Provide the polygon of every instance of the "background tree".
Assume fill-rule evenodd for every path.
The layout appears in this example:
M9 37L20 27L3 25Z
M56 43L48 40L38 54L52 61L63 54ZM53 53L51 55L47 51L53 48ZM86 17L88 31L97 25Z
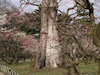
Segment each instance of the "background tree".
M18 8L13 5L10 1L6 0L0 0L0 11L1 9L0 14L5 14L9 11L18 11Z
M19 42L19 40L16 40L12 37L13 33L10 32L5 32L5 31L3 32L3 31L0 31L0 35L2 33L1 37L0 37L0 54L2 59L9 64L16 63L17 64L19 60L20 55L23 54L23 48L21 47L21 43ZM7 31L7 30L6 30Z
M38 33L39 35L40 31L40 8L39 10L35 10L34 13L24 13L22 16L21 13L17 11L18 12L9 12L8 14L8 18L7 16L8 23L3 26L8 27L6 28L11 29L15 28L16 30L24 32L28 34L34 34Z

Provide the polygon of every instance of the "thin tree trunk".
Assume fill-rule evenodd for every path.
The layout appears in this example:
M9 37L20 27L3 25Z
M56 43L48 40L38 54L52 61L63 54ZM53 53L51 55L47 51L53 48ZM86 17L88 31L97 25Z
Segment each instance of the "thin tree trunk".
M76 75L81 75L79 69L77 65L74 65L73 68L75 72Z

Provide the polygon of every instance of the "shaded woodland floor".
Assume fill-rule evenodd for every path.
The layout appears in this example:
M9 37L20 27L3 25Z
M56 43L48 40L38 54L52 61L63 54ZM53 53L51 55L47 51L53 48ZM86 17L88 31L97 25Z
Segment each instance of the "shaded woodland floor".
M0 64L2 64L6 65L10 68L14 70L18 73L20 74L18 75L67 75L67 70L62 68L53 69L49 69L45 68L40 70L41 71L35 71L29 67L31 63L32 62L26 62L20 63L17 65L14 64L10 65L9 65L5 63L1 63L0 61ZM98 68L97 63L93 62L91 62L87 65L86 65L83 63L82 63L79 65L80 71L82 75L97 75L97 72ZM73 72L73 70L71 71ZM75 74L73 74L73 75L74 75Z

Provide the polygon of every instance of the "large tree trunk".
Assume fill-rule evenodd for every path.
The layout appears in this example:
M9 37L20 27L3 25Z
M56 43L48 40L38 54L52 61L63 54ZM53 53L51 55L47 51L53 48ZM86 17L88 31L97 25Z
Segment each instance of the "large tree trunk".
M41 49L40 47L41 55L40 61L41 63L41 67L40 65L41 68L45 66L46 56L46 50L47 36L47 14L45 12L47 5L46 4L46 0L42 0L42 4L41 15L41 30L40 37Z
M57 67L57 66L59 63L59 52L60 50L58 36L58 32L56 28L57 24L56 22L57 18L57 9L56 11L57 7L56 9L57 5L57 0L42 0L41 16L41 28L40 39L40 43L41 45L38 52L37 51L36 61L35 59L35 64L34 68L37 69L38 69L42 68L46 66L46 67L50 67L52 68Z
M50 0L49 3L50 3L49 6L47 16L48 14L48 35L47 40L46 53L46 67L57 67L57 66L59 63L59 53L60 49L58 37L58 32L56 28L57 24L56 19L57 21L57 0Z
M40 40L40 48L38 48L37 54L34 60L34 62L33 66L35 70L38 70L44 67L45 67L45 62L46 58L45 60L46 56L46 49L47 35L46 37L47 33L47 16L45 12L47 4L46 6L46 0L42 0L42 4L41 13L41 27L40 38L39 42Z

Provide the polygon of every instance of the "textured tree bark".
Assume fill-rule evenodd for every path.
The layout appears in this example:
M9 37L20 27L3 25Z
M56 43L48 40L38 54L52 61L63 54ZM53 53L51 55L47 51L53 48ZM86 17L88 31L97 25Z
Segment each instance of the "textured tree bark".
M59 66L57 66L59 63L59 53L60 49L58 37L58 32L56 28L57 24L56 22L57 18L57 9L56 11L57 7L57 0L50 0L49 2L49 6L48 10L49 10L47 14L48 16L48 36L47 41L46 54L46 67L54 67L55 68Z
M58 32L56 28L57 22L56 24L57 16L57 9L56 11L57 4L57 0L42 0L41 16L41 26L40 41L41 47L37 50L39 50L37 53L36 59L35 61L35 65L37 66L34 66L38 69L42 68L46 66L47 67L53 68L54 67L59 67L57 66L59 63L59 52L60 50L58 36Z
M46 50L47 36L47 13L46 15L45 11L47 7L46 1L48 0L42 0L42 4L41 15L41 27L40 40L41 47L40 48L41 56L40 60L41 64L40 67L43 68L44 67L46 63L45 64L46 58Z
M45 12L46 8L46 0L42 0L42 4L41 13L41 27L40 38L39 42L40 40L40 47L39 47L37 52L36 55L35 60L33 64L34 69L37 70L41 69L41 68L45 67L45 62L46 58L45 60L46 56L46 45L47 39L46 34L47 36L47 16Z
M98 47L100 47L100 22L97 27L94 29L93 36L93 43Z

